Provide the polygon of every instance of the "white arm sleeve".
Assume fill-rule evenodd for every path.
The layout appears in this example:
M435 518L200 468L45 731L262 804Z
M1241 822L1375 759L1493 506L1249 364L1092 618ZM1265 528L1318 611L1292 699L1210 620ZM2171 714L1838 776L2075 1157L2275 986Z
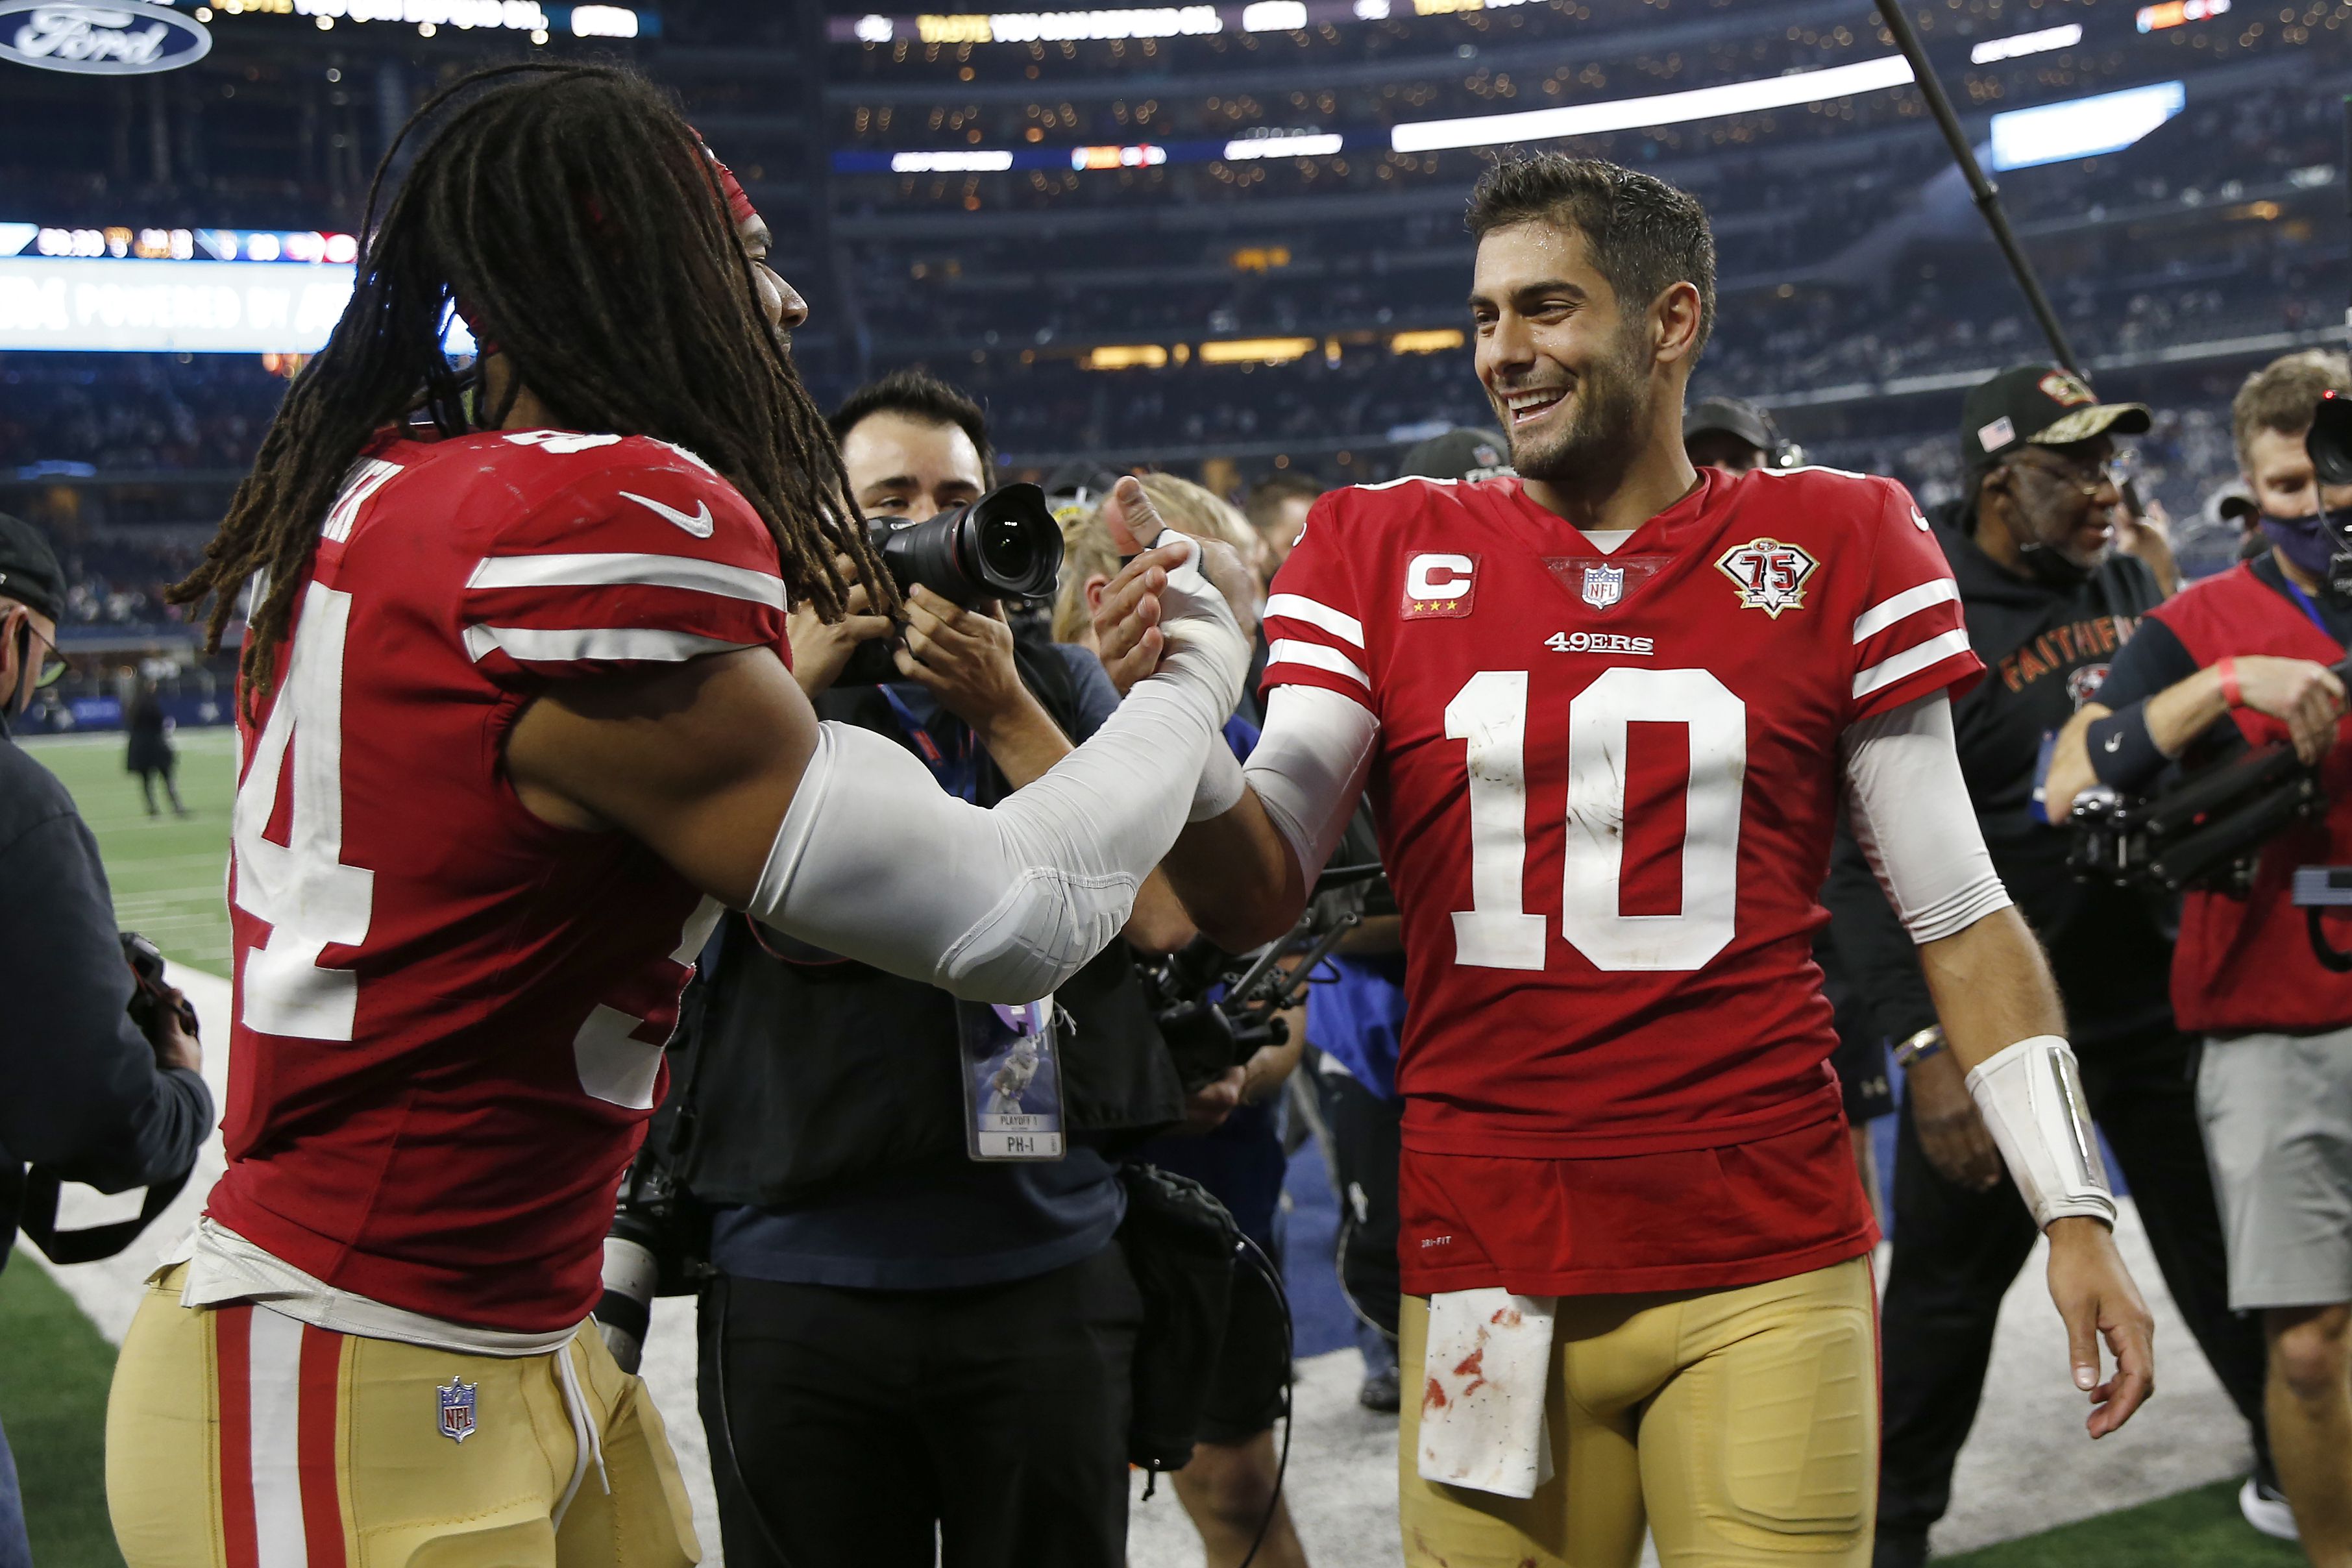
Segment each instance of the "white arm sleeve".
M1843 740L1847 815L1852 832L1903 924L1916 944L1948 937L2012 902L1991 863L1958 760L1948 700L1939 692L1853 724Z
M1140 683L1097 733L1043 776L987 811L944 793L923 765L893 742L856 727L826 722L758 881L750 911L773 928L845 956L981 1001L1020 1003L1045 996L1111 941L1128 919L1138 887L1172 846L1192 804L1202 763L1245 679L1250 649L1222 599L1190 563L1174 572L1162 600L1171 649L1159 672Z
M1370 771L1379 725L1371 711L1349 698L1315 686L1287 685L1276 688L1268 700L1265 726L1242 773L1298 861L1306 885L1312 888L1353 816Z

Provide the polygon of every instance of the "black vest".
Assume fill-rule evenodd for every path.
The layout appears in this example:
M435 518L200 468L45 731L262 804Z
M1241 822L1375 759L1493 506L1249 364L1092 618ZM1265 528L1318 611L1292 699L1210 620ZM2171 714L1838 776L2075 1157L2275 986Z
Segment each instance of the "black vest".
M722 922L717 963L690 987L672 1056L672 1092L649 1138L688 1191L707 1204L787 1205L882 1170L965 1154L955 1002L946 992L845 960L798 963L777 955L788 946L737 912ZM1069 1131L1100 1146L1130 1144L1182 1118L1182 1093L1172 1061L1150 1016L1124 942L1115 942L1056 993L1072 1026L1063 1055L1065 1106ZM1076 733L1078 687L1059 654L1015 643L1019 675L1065 733ZM828 690L816 703L821 717L866 728L911 746L877 687ZM989 807L1011 793L1007 780L982 753L975 803Z

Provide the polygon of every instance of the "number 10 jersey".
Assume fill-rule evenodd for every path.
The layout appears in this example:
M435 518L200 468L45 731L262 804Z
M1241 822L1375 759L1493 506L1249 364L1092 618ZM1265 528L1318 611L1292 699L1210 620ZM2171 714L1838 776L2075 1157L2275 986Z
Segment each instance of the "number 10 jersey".
M1755 1143L1840 1116L1831 1011L1810 955L1842 786L1841 737L1851 723L1978 677L1951 573L1906 491L1894 481L1818 469L1738 477L1702 468L1696 490L1605 552L1507 479L1466 485L1412 479L1324 496L1272 588L1266 683L1319 686L1364 704L1381 726L1369 787L1404 923L1408 1006L1398 1073L1407 1150L1434 1155L1586 1160Z

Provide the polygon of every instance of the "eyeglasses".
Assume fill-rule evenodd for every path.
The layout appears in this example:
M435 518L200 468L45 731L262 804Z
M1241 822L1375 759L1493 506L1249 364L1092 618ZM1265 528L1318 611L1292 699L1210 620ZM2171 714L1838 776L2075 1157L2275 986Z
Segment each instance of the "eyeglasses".
M34 685L36 689L46 689L54 685L68 672L68 666L54 642L36 630L28 618L23 623L26 641L23 645L28 656L33 643L37 642L46 651L37 666Z
M2074 490L2083 501L2095 501L2110 487L2119 490L2127 477L2124 463L2114 459L2093 462L2070 461L2052 456L2045 459L2021 453L2010 458L2010 467L2033 471L2048 480Z

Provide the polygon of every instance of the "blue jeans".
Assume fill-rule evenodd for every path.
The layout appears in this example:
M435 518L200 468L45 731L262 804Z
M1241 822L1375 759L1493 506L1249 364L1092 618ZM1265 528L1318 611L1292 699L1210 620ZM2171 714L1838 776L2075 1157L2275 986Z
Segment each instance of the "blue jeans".
M31 1568L31 1559L16 1468L6 1443L5 1430L0 1430L0 1568Z

